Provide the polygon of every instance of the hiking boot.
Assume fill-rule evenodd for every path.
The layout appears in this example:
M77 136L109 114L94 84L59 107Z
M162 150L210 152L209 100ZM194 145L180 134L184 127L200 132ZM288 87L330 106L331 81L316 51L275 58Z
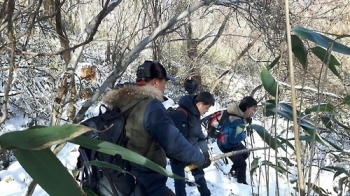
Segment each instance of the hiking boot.
M230 171L229 174L229 176L234 177L232 178L237 178L236 173L234 171Z

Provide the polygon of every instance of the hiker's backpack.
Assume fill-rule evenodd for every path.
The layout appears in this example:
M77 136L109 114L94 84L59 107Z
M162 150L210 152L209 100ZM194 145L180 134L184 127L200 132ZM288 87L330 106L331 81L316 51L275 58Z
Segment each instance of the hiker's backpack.
M107 162L120 167L124 170L129 171L130 169L130 162L124 160L119 154L113 156L82 147L79 148L80 155L78 158L77 168L81 168L81 172L77 179L81 184L83 188L87 188L95 192L105 195L117 195L121 196L138 195L143 195L144 189L138 182L135 176L127 172L123 172L107 168L105 168L89 165L84 167L84 162L95 160ZM121 113L119 108L109 109L105 106L101 104L100 108L99 115L88 119L79 124L91 127L99 132L93 131L88 132L84 135L88 137L110 142L121 146L126 147L128 140L126 136L125 129L126 120L136 104L123 113ZM103 114L102 108L106 110Z
M238 146L242 140L243 141L246 137L246 133L244 131L245 127L244 126L244 120L243 118L236 115L230 114L225 110L223 113L218 125L217 129L219 130L217 141L219 147L228 148L236 146ZM235 120L231 122L229 117L231 116L235 116L239 118L243 121L243 124L237 124L237 121Z
M217 138L220 131L220 128L225 119L229 117L227 116L229 115L223 114L220 120L218 120L221 115L224 111L220 111L222 110L218 111L217 111L207 116L202 119L201 120L202 126L206 129L208 134L207 135L208 138L216 139ZM218 126L216 127L212 125L216 122L218 123Z
M180 133L186 138L188 138L189 132L189 128L188 119L187 120L187 122L185 123L180 122L178 119L182 119L181 118L185 113L186 118L189 118L188 117L188 114L186 110L180 107L175 108L169 107L167 110L170 116L173 121L175 126L179 129ZM182 128L179 128L180 127Z

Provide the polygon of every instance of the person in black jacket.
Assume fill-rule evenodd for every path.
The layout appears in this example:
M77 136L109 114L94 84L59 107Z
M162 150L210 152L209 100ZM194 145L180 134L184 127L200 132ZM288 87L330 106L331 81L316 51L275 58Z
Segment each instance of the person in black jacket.
M184 83L184 87L186 91L187 91L189 95L194 95L198 89L198 82L192 77L194 76L191 76L187 78Z
M212 94L208 92L202 92L197 95L186 95L181 98L179 102L179 107L176 112L170 113L175 125L179 130L192 145L202 151L206 158L206 160L210 160L209 157L208 147L206 142L206 138L203 133L201 126L201 122L200 117L208 111L210 107L214 105L215 100ZM204 173L203 168L197 168L191 171L195 179L195 182L199 185L198 189L201 195L202 196L207 196L211 195L210 191L207 186L206 181L204 177ZM190 163L175 159L170 159L171 169L172 167L172 172L180 176L185 177L184 168ZM186 196L185 184L185 180L175 180L175 192L177 196Z
M166 155L169 157L194 164L204 168L210 165L210 159L206 159L205 155L187 141L175 126L169 114L162 104L164 91L168 80L171 79L167 74L165 69L159 62L153 61L146 61L137 68L137 78L136 82L138 86L129 86L107 92L102 101L110 108L116 107L120 108L122 112L126 111L130 106L137 104L127 118L125 127L126 135L129 139L127 144L127 148L143 156L156 163L164 168L166 167ZM131 173L136 177L146 190L146 196L176 196L166 185L167 177L157 172L137 164L131 163ZM138 196L141 194L134 194L133 195Z

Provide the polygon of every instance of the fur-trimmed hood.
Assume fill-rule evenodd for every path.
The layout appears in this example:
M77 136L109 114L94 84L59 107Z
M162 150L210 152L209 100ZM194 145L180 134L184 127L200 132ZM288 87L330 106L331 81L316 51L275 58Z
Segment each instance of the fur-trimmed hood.
M243 118L244 116L244 115L240 108L239 109L239 105L238 103L234 103L230 105L227 107L227 112L230 114L232 114Z
M120 89L108 91L103 98L102 102L106 104L109 108L118 107L122 107L126 105L128 105L134 100L139 100L147 98L152 98L157 99L161 101L163 101L163 93L159 90L156 88L152 86L147 85L145 86L133 86L125 87Z

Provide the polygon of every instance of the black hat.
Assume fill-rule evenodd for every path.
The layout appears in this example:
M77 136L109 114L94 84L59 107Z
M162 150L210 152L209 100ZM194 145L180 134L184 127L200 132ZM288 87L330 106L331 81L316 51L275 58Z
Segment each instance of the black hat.
M148 81L155 78L160 79L166 79L166 81L171 80L171 81L175 81L176 80L175 77L174 77L167 75L166 71L163 65L156 61L145 61L144 63L137 68L136 77L137 75L137 81Z

